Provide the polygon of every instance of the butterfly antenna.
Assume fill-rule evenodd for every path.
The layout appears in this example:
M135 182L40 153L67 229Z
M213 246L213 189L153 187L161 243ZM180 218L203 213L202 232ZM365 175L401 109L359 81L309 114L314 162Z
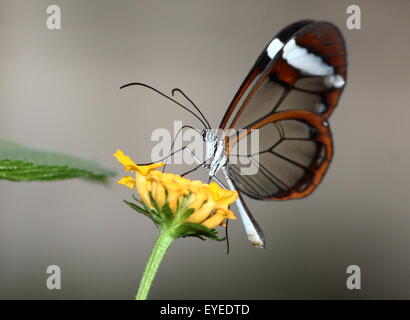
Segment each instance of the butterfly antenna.
M185 97L185 99L189 101L193 107L197 110L202 117L205 122L206 122L208 130L209 129L211 128L210 124L204 115L196 104L180 89L178 88L174 88L172 91L172 96L174 96L175 92L178 92Z
M178 136L183 130L188 128L193 130L201 134L201 132L197 129L189 125L184 125L178 130L172 141L169 154L166 158L167 159L173 154L175 143ZM165 164L162 169L162 172L164 172L167 165L167 161L166 160Z
M170 97L162 92L156 89L155 88L143 83L133 82L135 83L129 83L122 86L119 88L122 89L131 86L142 86L154 91L155 92L161 95L171 101L175 103L193 115L201 122L204 127L205 128L209 128L207 127L207 123L205 123L203 119L202 119L195 113L191 110L180 103L174 99Z

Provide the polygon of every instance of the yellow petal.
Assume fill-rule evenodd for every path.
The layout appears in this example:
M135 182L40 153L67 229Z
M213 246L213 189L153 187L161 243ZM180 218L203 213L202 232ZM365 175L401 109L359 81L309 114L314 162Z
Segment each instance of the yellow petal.
M122 184L126 186L131 189L135 186L135 179L130 176L126 176L122 178L116 183L121 184Z
M165 189L163 186L163 185L156 181L153 181L152 184L151 188L152 190L152 194L158 205L161 209L165 204L166 200L166 194Z
M133 160L128 156L124 155L125 154L121 151L123 150L118 149L114 155L119 162L124 166L124 170L127 171L135 171L137 168L137 166Z
M149 176L157 181L162 184L167 191L168 198L167 198L171 211L176 212L178 205L182 200L183 196L188 195L189 191L188 187L189 187L190 180L181 177L177 175L171 174L162 173L158 174L157 172L153 171Z
M220 196L220 191L221 189L217 183L213 182L212 181L209 185L209 189L212 193L214 198L216 201L219 200Z
M140 174L144 175L147 175L150 171L163 166L166 164L162 162L157 162L159 163L154 163L147 165L138 165L137 164L136 169Z
M238 196L236 191L228 190L220 187L217 183L213 182L212 181L209 185L209 189L210 189L216 201L220 200L222 198L232 199L236 197L235 201L236 200Z
M212 194L207 185L200 183L194 182L190 187L191 196L191 200L189 204L189 208L191 208L195 210L191 216L185 221L189 222L200 223L206 219L211 214L214 209L216 204L213 200Z
M219 208L228 209L230 205L238 199L238 194L235 192L227 194L223 197L222 197L217 201L216 208Z
M221 208L228 209L229 205L236 201L238 199L238 195L236 191L228 190L222 188L217 184L213 181L209 186L209 190L212 192L214 199L217 203L216 208Z
M205 222L203 221L207 219L208 219L215 207L215 203L211 200L209 200L199 209L192 213L190 217L185 222L201 223Z
M189 208L196 210L200 209L203 205L209 198L209 192L204 191L206 190L206 189L202 187L191 186L191 191L193 194L191 201L189 205Z
M136 180L136 189L142 201L147 207L152 208L153 206L151 203L150 197L149 193L151 192L151 183L147 178L147 177L138 173L137 172L135 182Z
M237 219L231 210L227 210L219 209L212 216L201 224L211 229L213 229L218 226L223 225L225 224L225 220L228 219Z
M164 163L162 162L155 163L147 165L137 165L130 157L125 155L119 148L114 155L119 162L124 165L124 170L133 172L136 171L143 175L147 175L151 170L164 166Z

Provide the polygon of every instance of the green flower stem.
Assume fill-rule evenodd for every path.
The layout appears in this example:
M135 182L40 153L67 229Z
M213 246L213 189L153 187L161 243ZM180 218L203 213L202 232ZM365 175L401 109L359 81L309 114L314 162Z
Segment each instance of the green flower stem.
M138 291L135 297L136 300L146 300L151 286L159 266L162 260L170 247L172 243L175 239L172 235L167 229L161 230L159 238L158 238L149 258L142 277Z

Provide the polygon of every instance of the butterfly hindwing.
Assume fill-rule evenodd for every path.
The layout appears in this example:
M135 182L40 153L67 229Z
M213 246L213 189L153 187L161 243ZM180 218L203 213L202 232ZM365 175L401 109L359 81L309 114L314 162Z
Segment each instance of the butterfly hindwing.
M235 182L238 189L249 196L256 199L284 200L304 197L312 192L320 182L328 167L332 158L333 152L331 133L327 121L311 112L303 111L291 111L287 112L278 112L249 128L241 135L235 137L231 136L227 147L230 157L228 165L228 171L230 176ZM253 152L243 148L235 148L236 145L252 135L254 129L258 129L259 140L259 151Z

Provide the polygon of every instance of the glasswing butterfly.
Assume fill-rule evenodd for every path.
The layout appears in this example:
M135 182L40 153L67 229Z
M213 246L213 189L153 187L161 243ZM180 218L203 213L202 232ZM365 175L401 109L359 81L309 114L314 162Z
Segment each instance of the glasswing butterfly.
M151 89L177 104L195 116L205 127L200 131L187 124L180 129L193 129L200 133L206 145L206 154L205 161L199 160L191 150L191 154L200 165L183 174L189 173L202 166L209 170L210 178L225 186L218 174L222 174L229 188L238 191L239 197L236 203L249 240L255 247L264 247L265 243L263 232L245 204L243 194L258 200L285 200L302 198L311 194L322 180L330 164L333 154L333 144L328 119L336 107L346 82L347 70L347 54L344 39L338 28L331 23L322 21L302 20L289 25L280 31L265 47L236 93L219 126L219 130L211 129L209 123L200 110L180 89L173 89L172 96L177 92L183 95L197 111L195 112L179 102L154 88L142 83L130 83L121 87L139 85ZM257 153L234 154L232 147L245 137L250 135L258 128L259 138L259 149ZM248 166L256 165L258 170L253 175L243 175L241 170L244 163ZM220 129L242 129L242 134L230 135L220 135ZM185 146L178 150L173 150L174 142L168 157L189 147ZM232 161L236 158L244 158L248 161Z

